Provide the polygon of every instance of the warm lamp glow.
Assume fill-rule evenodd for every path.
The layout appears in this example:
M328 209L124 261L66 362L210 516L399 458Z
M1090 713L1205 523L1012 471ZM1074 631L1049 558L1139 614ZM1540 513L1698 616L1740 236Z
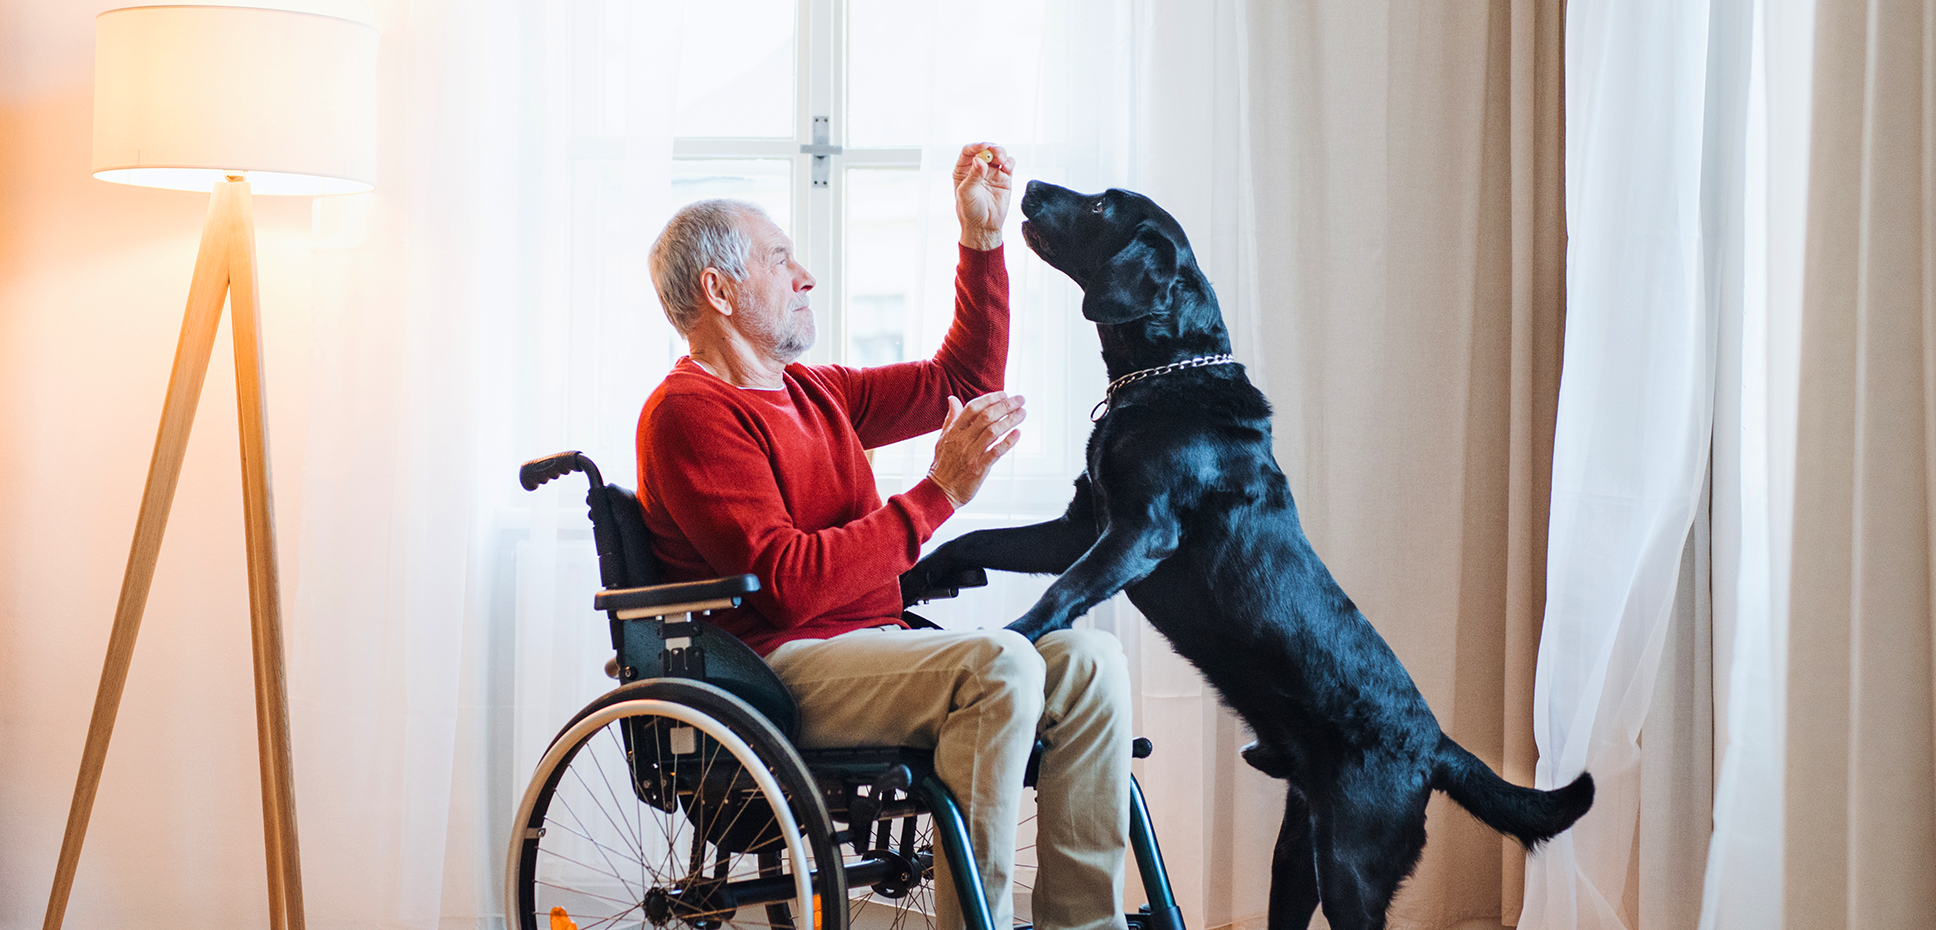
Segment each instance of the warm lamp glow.
M239 173L236 169L143 167L139 168L105 169L94 172L94 178L109 182L164 189L204 192L228 175ZM297 195L310 196L360 193L372 190L373 184L357 180L244 169L238 171L251 185L252 193L259 195Z
M371 26L329 16L258 8L195 6L153 6L114 10L98 15L93 152L93 176L118 183L206 192L227 174L244 174L256 194L324 195L362 192L372 188L375 171L375 75L377 31Z

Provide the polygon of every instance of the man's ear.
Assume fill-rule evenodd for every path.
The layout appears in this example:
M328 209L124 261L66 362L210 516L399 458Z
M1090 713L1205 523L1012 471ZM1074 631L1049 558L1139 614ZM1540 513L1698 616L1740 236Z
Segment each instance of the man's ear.
M701 272L701 282L707 306L722 315L730 317L733 313L732 281L716 268L708 267Z
M1083 316L1094 322L1108 324L1125 322L1169 309L1179 266L1178 246L1151 221L1146 219L1138 227L1132 240L1108 262L1086 289L1083 304Z

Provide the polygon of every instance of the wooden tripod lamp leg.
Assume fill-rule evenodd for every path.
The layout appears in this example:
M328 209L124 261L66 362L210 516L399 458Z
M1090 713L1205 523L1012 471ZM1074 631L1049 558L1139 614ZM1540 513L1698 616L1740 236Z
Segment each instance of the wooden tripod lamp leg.
M184 318L100 681L43 928L55 930L61 926L124 686L217 330L228 283L228 258L233 225L224 220L226 205L219 185L205 221Z
M304 925L290 745L276 547L267 455L267 418L264 392L252 203L247 182L231 181L228 186L235 190L237 234L231 240L229 297L236 372L260 769L272 930L303 930Z
M184 319L64 836L42 930L61 928L107 752L226 296L233 303L257 706L272 928L303 927L272 518L268 482L252 214L247 183L229 181L216 184L204 225Z

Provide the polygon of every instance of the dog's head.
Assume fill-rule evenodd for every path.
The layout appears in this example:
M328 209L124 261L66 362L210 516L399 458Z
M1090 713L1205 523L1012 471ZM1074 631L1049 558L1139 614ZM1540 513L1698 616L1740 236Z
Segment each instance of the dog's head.
M1024 239L1035 253L1084 288L1083 315L1096 323L1115 324L1173 311L1201 281L1187 239L1179 223L1146 196L1114 188L1099 194L1083 194L1040 181L1029 181L1022 203Z

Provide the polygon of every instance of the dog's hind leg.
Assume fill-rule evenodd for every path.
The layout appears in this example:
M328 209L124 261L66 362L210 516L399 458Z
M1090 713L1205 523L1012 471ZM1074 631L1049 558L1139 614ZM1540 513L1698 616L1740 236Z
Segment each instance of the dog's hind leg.
M1267 930L1306 930L1320 900L1309 809L1297 788L1289 787L1284 818L1273 854Z
M1387 779L1384 784L1360 784L1314 805L1315 852L1321 901L1326 919L1333 930L1384 930L1388 907L1399 885L1415 867L1425 843L1425 805L1431 789L1416 779Z

